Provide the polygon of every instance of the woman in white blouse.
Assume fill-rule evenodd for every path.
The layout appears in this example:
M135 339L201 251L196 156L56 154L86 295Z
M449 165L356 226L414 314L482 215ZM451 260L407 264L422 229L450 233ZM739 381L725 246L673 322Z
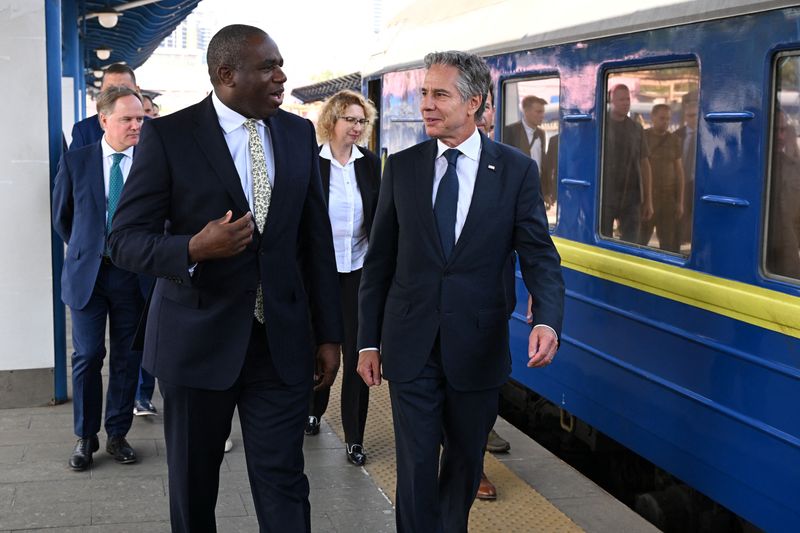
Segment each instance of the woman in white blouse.
M349 461L359 467L367 461L363 446L363 437L368 405L368 388L356 372L358 357L356 342L358 309L358 291L363 263L377 203L380 181L380 160L374 153L358 145L367 141L377 114L372 103L357 92L346 90L331 96L324 104L317 123L317 133L321 143L319 161L322 180L327 198L341 291L344 331L341 397L341 415L346 444L346 454ZM319 433L320 420L326 409L329 398L329 389L312 392L309 415L305 430L307 436Z

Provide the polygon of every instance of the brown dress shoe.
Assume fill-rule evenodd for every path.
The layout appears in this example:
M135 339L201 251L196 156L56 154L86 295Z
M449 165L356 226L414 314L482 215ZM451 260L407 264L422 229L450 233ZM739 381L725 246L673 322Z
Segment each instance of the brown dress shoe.
M482 500L496 500L497 496L497 492L496 488L493 483L489 479L483 471L481 478L478 490L476 496L477 499Z

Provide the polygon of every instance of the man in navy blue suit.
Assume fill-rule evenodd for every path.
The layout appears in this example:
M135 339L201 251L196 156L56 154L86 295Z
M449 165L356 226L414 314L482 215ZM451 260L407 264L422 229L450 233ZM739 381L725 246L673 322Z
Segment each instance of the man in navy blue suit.
M97 100L99 121L106 133L98 142L64 154L56 178L53 193L53 225L68 247L62 273L62 299L71 309L74 352L72 357L73 381L74 431L79 438L68 463L75 470L84 470L92 463L92 455L99 447L98 436L103 405L101 371L106 353L105 343L106 317L110 319L110 353L109 380L106 398L105 427L108 437L106 449L120 463L136 463L136 454L125 438L132 424L134 396L137 384L141 353L130 348L142 312L143 300L137 275L114 266L109 257L107 238L124 183L131 167L134 147L138 142L144 114L140 96L135 90L125 87L111 87L100 93Z
M213 92L206 99L181 111L146 123L140 147L115 218L110 243L115 264L157 277L145 323L143 367L158 378L164 401L164 422L169 474L170 515L173 531L216 531L215 509L224 444L230 430L234 408L238 408L251 488L261 531L310 531L309 483L303 472L302 442L306 411L316 368L321 388L330 386L338 369L342 328L338 280L330 225L319 171L315 133L311 122L279 109L284 93L283 59L273 39L253 26L233 25L221 29L208 44L207 61Z
M71 142L69 146L69 151L91 144L98 142L103 136L103 130L97 115L92 115L74 124L71 135ZM123 64L115 63L105 69L102 81L101 92L112 86L122 86L127 87L133 90L138 90L134 72L129 66Z
M389 382L396 441L397 469L396 519L398 532L464 532L480 480L484 445L497 415L499 389L510 373L507 297L503 281L511 252L517 252L524 281L534 300L535 325L529 335L529 368L550 365L556 353L562 318L564 289L559 257L550 238L536 163L516 150L490 140L476 129L491 81L488 66L478 56L461 52L445 52L426 55L427 72L421 90L421 110L429 140L387 158L360 288L359 373L369 386L380 385L382 374Z

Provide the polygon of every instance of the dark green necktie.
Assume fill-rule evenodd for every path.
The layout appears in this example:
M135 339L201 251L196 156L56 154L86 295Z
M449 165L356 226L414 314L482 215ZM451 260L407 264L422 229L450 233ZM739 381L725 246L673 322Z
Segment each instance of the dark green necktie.
M109 174L109 187L107 204L106 237L110 234L114 214L118 205L123 186L123 181L122 170L120 165L121 161L125 154L121 153L114 153L112 156L113 162Z

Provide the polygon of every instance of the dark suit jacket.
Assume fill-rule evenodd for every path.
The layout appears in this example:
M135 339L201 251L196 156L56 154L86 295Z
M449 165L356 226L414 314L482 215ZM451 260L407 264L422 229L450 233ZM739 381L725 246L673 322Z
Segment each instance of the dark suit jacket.
M145 334L143 365L148 372L174 385L216 390L228 389L240 375L251 333L258 280L263 288L268 345L275 368L285 384L297 384L313 378L312 322L317 344L342 340L338 282L329 221L322 191L314 129L309 121L280 110L267 121L275 154L275 182L263 237L256 232L252 243L240 255L198 264L192 276L189 272L188 241L208 223L231 210L236 220L250 210L210 97L175 114L144 123L142 139L114 220L110 243L114 262L124 268L158 277L149 307Z
M522 121L510 124L504 128L502 142L505 144L516 147L530 158L530 146ZM546 136L544 132L541 128L537 127L534 131L534 139L539 139L541 148L542 168L538 168L539 174L542 178L549 176L550 170L546 165ZM546 187L543 181L543 192Z
M53 226L68 248L62 271L62 301L71 308L82 309L88 303L94 288L105 246L106 203L103 170L102 149L99 141L76 150L64 153L60 161L54 184L52 203Z
M103 130L100 125L98 115L95 114L80 121L74 124L72 130L72 139L69 148L70 151L100 141L103 135Z
M362 200L364 215L365 232L369 237L376 209L380 184L380 159L371 151L362 147L355 147L365 156L355 160L354 165L356 179ZM327 205L329 196L330 184L330 172L331 164L330 160L319 157L320 172Z
M482 135L482 152L470 209L463 229L449 260L444 259L431 203L437 141L427 141L390 156L385 165L378 205L360 286L359 348L380 346L385 378L401 382L414 380L428 360L438 335L440 342L443 368L451 386L459 390L480 390L498 386L507 380L510 368L506 297L503 280L511 251L516 250L525 284L534 298L535 323L549 325L560 333L564 290L559 257L551 241L544 207L539 194L538 171L531 159L508 147L494 142Z

